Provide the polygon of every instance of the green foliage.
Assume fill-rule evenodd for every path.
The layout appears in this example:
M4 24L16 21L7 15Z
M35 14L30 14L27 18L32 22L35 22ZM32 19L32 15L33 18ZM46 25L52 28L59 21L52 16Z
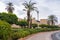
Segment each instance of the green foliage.
M32 27L35 28L39 25L36 24L32 24Z
M11 28L10 24L4 21L1 21L0 19L0 39L3 40L9 40L7 39L11 40L11 31L12 33Z
M22 38L30 34L29 31L19 31L20 33L20 37L22 37Z
M23 27L27 26L28 25L27 21L23 20L21 21L19 21L18 24L19 25Z
M54 25L47 25L43 24L38 26L41 26L39 27L46 28L60 28L58 26Z
M51 25L55 25L56 22L58 22L57 17L55 15L52 15L48 16L49 25L51 22Z
M16 29L12 30L14 31L13 38L12 36L13 40L17 39L16 40L19 38L22 38L35 33L48 31L60 30L60 28L41 28L31 29L27 28L29 29L25 28L27 29L23 28L25 29Z
M43 24L42 24L38 26L44 28L45 27L49 27L47 25Z
M3 20L11 24L15 24L18 18L17 17L15 14L7 13L4 12L0 13L0 20Z
M29 35L30 33L31 32L24 30L26 29L17 29L19 30L14 30L14 32L12 38L13 40L17 40L17 39L25 37Z
M23 10L27 12L27 19L28 23L28 27L29 29L31 25L29 24L31 24L30 21L31 17L30 16L31 11L37 11L35 12L39 13L37 9L37 7L33 6L37 3L31 1L31 0L29 2L25 1L23 4L24 7L26 8Z
M20 33L18 32L13 32L12 39L12 40L16 40L20 38Z

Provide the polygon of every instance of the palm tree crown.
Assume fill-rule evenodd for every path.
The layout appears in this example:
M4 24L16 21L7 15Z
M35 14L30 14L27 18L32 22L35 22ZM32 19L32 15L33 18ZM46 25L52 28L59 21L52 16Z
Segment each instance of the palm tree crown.
M31 0L28 2L25 1L23 4L25 8L24 11L27 11L27 15L28 27L30 24L29 23L31 22L29 22L31 18L30 19L31 14L30 16L31 11L34 11L35 10L38 14L37 7L33 6L37 3L31 2Z
M13 13L14 8L12 3L10 2L6 5L8 5L6 9L7 9L8 13Z
M31 2L31 0L28 2L24 1L26 2L22 4L24 5L26 9L23 9L27 11L28 9L30 12L34 10L38 11L36 9L38 8L33 5L37 4L33 2Z
M51 22L52 26L53 24L54 26L55 22L58 22L57 17L55 15L51 15L49 16L48 17L48 21Z

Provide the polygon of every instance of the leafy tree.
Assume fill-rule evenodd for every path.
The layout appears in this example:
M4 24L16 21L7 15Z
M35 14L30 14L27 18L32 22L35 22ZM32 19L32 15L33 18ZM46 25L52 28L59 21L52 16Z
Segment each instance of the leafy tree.
M9 13L13 13L14 8L12 3L10 2L6 5L8 5L6 8L8 12Z
M54 26L55 22L58 22L57 17L55 15L51 15L49 16L48 17L48 21L51 22L52 26L53 24Z
M3 20L11 24L15 24L16 22L17 20L18 22L18 19L16 15L14 14L10 14L3 12L1 13L0 14L0 20Z
M18 24L19 25L23 27L23 28L28 25L27 21L23 20L21 21L19 21Z
M33 6L37 3L31 2L31 0L28 2L25 1L23 4L25 7L24 11L27 11L27 17L28 27L31 28L30 25L30 15L31 11L32 11L36 10L34 11L38 12L37 9L37 7Z

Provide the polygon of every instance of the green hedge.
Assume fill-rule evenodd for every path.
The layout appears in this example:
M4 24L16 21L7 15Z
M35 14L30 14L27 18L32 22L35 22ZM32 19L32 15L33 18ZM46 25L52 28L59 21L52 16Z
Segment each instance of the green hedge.
M44 28L60 28L58 26L54 25L48 25L43 24L39 25L39 27Z
M14 31L13 39L15 39L22 38L35 33L48 31L60 30L60 28L37 28L35 29L16 29L18 30L14 29L13 31Z
M32 24L33 29L34 28L38 27L38 24Z

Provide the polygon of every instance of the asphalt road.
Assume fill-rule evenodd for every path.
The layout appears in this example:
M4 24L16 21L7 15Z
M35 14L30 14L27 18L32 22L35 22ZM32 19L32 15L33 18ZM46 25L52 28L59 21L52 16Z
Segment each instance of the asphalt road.
M60 40L60 32L57 32L51 35L51 36L53 40Z

